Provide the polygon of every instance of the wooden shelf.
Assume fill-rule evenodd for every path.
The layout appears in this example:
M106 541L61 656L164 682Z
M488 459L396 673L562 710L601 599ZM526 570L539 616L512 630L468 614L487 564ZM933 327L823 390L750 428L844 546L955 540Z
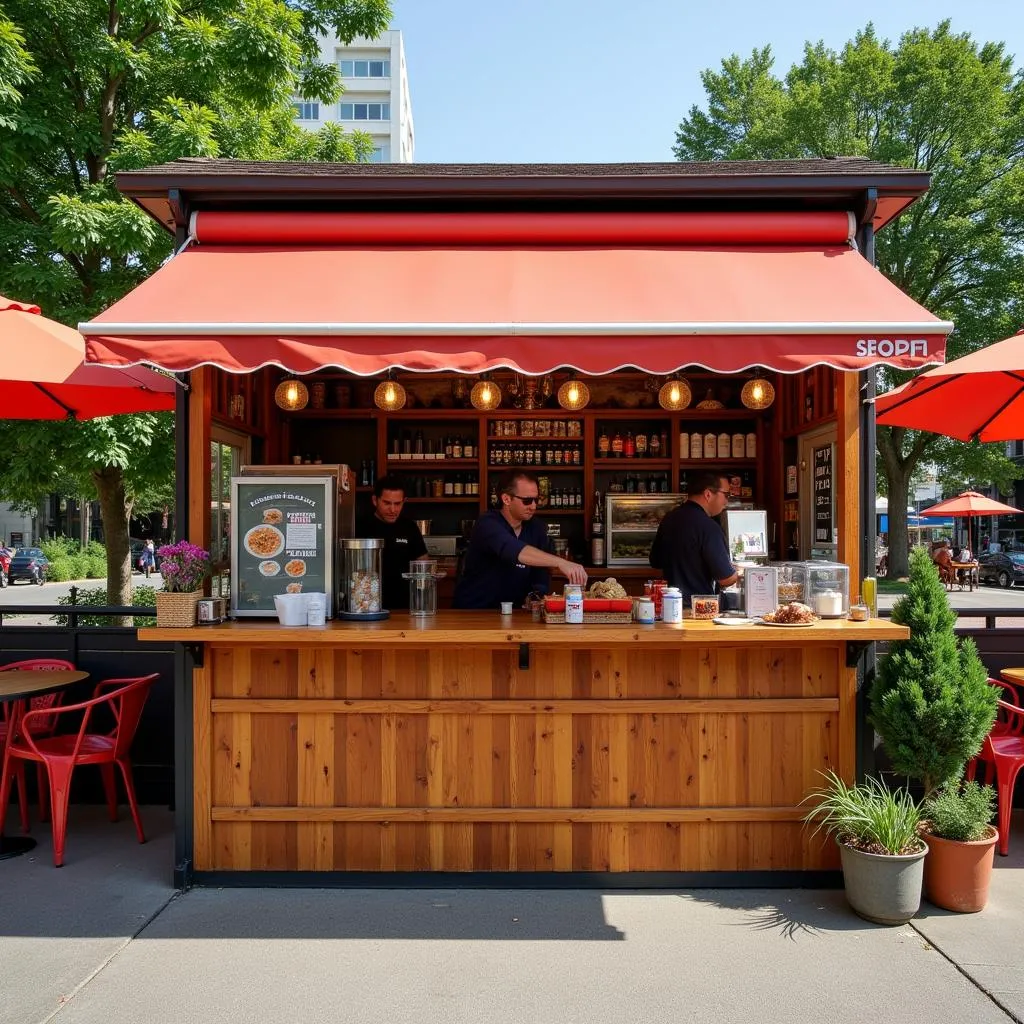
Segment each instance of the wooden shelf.
M389 469L398 468L405 470L427 471L432 470L456 471L479 468L479 461L475 456L468 459L424 459L420 460L402 459L388 459L386 464Z
M432 497L416 497L406 496L405 503L414 503L449 504L453 503L466 504L470 503L479 505L479 496L442 497L438 498Z
M584 515L584 509L571 509L544 507L537 509L539 513L545 516L570 515Z
M745 467L754 468L759 464L757 459L708 458L697 460L689 459L679 460L679 467L688 469L705 467L714 469L721 468L741 468Z
M594 458L594 471L603 471L617 469L628 469L632 468L641 469L672 470L672 458L645 459L631 458L602 458Z
M532 465L528 464L494 465L489 464L486 468L490 471L499 472L514 470L521 470L533 473L537 475L545 475L550 472L570 472L582 474L585 468L582 464L569 466L563 465Z

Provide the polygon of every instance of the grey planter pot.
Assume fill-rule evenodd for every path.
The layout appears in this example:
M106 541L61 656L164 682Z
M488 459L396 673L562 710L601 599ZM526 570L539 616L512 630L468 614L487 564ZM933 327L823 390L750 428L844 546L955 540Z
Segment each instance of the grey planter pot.
M922 891L924 859L928 851L926 846L919 853L897 856L866 853L839 843L846 895L851 908L860 916L872 922L887 925L904 924L916 915L920 906Z

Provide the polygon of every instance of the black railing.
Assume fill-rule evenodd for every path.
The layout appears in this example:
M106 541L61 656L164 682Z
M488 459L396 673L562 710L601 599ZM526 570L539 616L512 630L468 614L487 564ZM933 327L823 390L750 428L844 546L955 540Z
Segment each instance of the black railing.
M65 616L68 620L66 625L51 622L44 627L32 627L22 623L12 624L28 628L66 628L70 629L89 628L119 628L112 626L92 627L88 624L83 625L79 621L83 616L105 618L153 618L156 614L156 607L149 606L79 605L77 600L79 587L73 585L69 591L70 602L66 604L48 605L0 605L0 628L4 627L4 616L21 616L32 615ZM120 628L135 629L134 625Z

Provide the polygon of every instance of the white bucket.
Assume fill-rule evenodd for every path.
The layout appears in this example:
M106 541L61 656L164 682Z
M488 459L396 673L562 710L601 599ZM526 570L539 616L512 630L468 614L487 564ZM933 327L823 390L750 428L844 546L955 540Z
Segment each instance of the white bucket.
M281 594L274 597L276 611L281 626L307 626L307 618L308 594Z

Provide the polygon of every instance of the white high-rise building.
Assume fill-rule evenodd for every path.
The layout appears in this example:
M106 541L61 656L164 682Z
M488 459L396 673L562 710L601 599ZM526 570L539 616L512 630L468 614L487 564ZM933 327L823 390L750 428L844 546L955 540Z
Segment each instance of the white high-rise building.
M338 122L347 130L359 130L371 135L374 142L373 162L413 162L414 130L408 79L401 31L389 30L376 39L357 38L347 45L333 38L321 38L320 46L323 62L337 64L346 88L339 102L329 106L299 98L295 100L296 118L301 126L314 131L329 122Z

